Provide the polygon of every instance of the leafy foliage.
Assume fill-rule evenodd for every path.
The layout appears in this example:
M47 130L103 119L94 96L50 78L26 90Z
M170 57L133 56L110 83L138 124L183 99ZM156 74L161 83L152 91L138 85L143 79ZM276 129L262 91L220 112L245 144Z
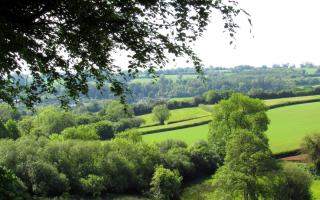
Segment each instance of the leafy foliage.
M169 110L165 104L160 104L162 105L158 105L154 107L152 111L154 117L154 121L155 120L159 121L161 125L164 125L165 120L169 119L170 115L170 111Z
M6 0L1 8L1 36L0 45L2 49L0 53L1 73L0 85L1 83L0 98L12 106L17 98L30 107L35 103L41 101L40 95L46 93L57 95L64 106L71 99L75 99L88 92L88 80L94 80L98 89L109 82L111 91L116 95L123 95L126 91L125 76L120 67L113 63L113 52L128 51L128 74L134 77L139 70L146 69L154 75L156 69L165 65L168 61L168 55L189 57L198 71L202 70L200 60L191 49L190 44L201 35L208 23L209 16L212 10L219 10L225 23L224 28L229 32L232 39L238 26L233 19L242 12L236 1L213 1L209 0L196 2L175 0L169 2L160 0L148 1L102 1L70 0L46 1L32 0L27 2L20 0L10 1ZM57 93L60 84L65 87L63 93ZM31 73L26 77L23 70L27 70Z
M268 127L269 120L265 112L267 110L267 106L261 100L257 99L253 99L247 96L241 94L235 93L228 100L224 100L220 101L218 105L214 107L213 115L213 119L209 127L209 139L210 143L223 158L224 156L226 143L233 134L236 133L235 130L240 129L245 129L249 130L254 133L263 137L262 133L266 131Z
M26 189L22 182L9 170L6 167L0 166L0 199L6 199L21 200L25 198L27 198L26 191Z
M151 185L151 189L150 190L154 199L159 200L167 200L178 199L181 184L182 178L177 172L173 171L172 171L161 166L157 168L156 168L155 172L152 178L152 180L150 184Z

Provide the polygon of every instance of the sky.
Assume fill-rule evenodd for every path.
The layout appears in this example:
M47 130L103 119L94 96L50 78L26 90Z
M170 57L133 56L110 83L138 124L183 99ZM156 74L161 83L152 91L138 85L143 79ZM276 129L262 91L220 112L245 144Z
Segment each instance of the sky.
M212 15L210 23L202 37L195 43L194 50L202 60L205 66L219 66L230 67L245 64L257 66L288 63L298 65L304 62L311 62L315 64L320 64L320 11L319 13L320 4L320 0L239 0L240 7L244 9L251 15L252 25L250 34L250 27L246 16L244 15L237 19L241 29L237 30L235 45L229 45L230 37L229 39L227 33L223 33L222 21L217 14ZM178 59L175 63L169 63L170 67L174 67L191 66L183 59Z

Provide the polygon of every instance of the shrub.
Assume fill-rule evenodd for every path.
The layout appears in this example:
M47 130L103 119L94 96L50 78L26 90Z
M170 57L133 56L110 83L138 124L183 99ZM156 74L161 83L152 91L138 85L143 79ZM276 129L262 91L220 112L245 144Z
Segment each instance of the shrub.
M202 173L206 174L207 173L211 173L215 171L222 163L222 161L220 158L209 145L207 141L202 140L195 143L191 146L189 150L192 163L194 163L197 172L201 174Z
M315 134L311 136L306 136L302 145L302 148L303 152L307 154L310 160L315 166L318 172L320 172L320 134Z
M90 126L85 125L81 125L77 127L72 127L64 129L61 134L65 139L73 139L90 140L95 140L99 139L99 137L94 129Z
M161 166L157 168L156 168L150 184L151 187L150 191L154 199L159 200L167 200L178 199L179 195L182 178L177 171L172 171Z
M2 166L0 166L0 199L10 199L21 200L25 199L26 195L25 191L26 189L22 182L9 170L6 168Z
M173 148L187 148L187 144L183 141L180 140L168 139L169 140L165 140L157 144L157 145L159 148L161 153L167 152L169 150Z
M142 133L140 132L136 129L130 129L128 130L124 131L126 132L121 132L116 135L117 138L124 138L135 143L141 142L142 140Z
M103 177L91 174L86 177L88 178L81 178L80 181L81 184L83 189L86 194L95 197L99 197L101 194L105 189L104 182L105 182Z
M57 169L52 165L44 162L39 161L34 163L33 163L29 169L29 179L32 185L32 190L35 194L49 196L59 196L63 193L68 191L69 189L69 185L68 180L64 174L59 173Z
M141 127L139 126L145 122L144 119L139 118L135 117L137 118L128 118L122 119L118 122L116 123L115 128L116 132L121 132L127 130L125 129L136 128Z
M310 188L312 179L309 173L291 163L286 163L283 167L283 173L282 171L283 179L283 180L281 184L277 185L278 194L277 195L278 199L289 200L311 200Z
M94 123L92 126L94 129L97 135L103 140L110 139L114 137L114 128L112 124L112 122L108 121L99 121L101 122Z

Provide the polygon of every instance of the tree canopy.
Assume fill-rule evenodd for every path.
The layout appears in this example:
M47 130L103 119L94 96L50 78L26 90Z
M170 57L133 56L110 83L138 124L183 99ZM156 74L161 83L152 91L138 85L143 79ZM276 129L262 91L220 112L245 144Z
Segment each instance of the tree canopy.
M156 69L161 68L168 62L170 56L185 56L192 61L198 72L201 72L201 61L192 50L191 45L204 31L209 21L210 13L214 10L219 11L224 22L224 28L229 33L232 41L238 25L234 22L234 18L245 11L238 7L238 2L233 0L207 0L199 1L177 0L166 1L162 0L142 0L134 1L112 0L58 0L54 1L46 0L4 0L1 5L0 12L0 66L0 99L14 106L16 101L22 102L30 107L41 100L41 94L55 94L64 105L71 100L76 100L80 95L88 93L88 80L93 80L98 88L108 85L113 93L119 96L124 101L127 90L125 79L128 75L134 77L139 70L145 69L154 76ZM122 50L128 53L127 74L114 61L114 56ZM57 88L61 87L65 88L63 93L57 93Z

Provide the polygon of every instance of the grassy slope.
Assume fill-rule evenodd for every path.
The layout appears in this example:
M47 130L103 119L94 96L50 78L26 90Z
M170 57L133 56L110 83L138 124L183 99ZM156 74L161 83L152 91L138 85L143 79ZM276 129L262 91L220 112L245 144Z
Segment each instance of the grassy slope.
M175 109L170 111L171 116L170 117L166 122L177 121L191 119L207 116L211 115L211 113L202 109L203 108L197 107L191 107L193 108L189 108ZM145 120L147 122L142 126L148 126L153 125L159 123L153 120L153 114L151 113L149 114L147 114L139 116L139 118L141 118Z
M299 148L301 141L305 135L316 132L320 130L320 118L318 117L320 112L320 101L315 103L299 104L300 105L288 106L279 108L268 111L268 115L271 121L267 134L269 139L270 147L274 152L279 152L291 150Z
M320 180L314 180L311 187L311 192L313 196L313 199L316 200L320 200Z
M195 127L181 129L163 132L155 133L151 134L143 135L143 140L147 142L155 142L162 141L168 139L179 139L184 141L189 144L191 144L198 140L207 138L208 128L208 124L204 124L206 125L195 126Z
M271 123L267 132L268 137L270 140L270 146L273 152L276 153L295 149L300 147L299 146L302 138L307 134L315 132L320 130L320 118L317 116L320 112L320 102L310 103L283 107L270 110L267 112L270 119L271 119ZM151 142L160 141L171 138L174 139L179 139L191 144L195 141L201 139L206 139L208 131L208 125L202 125L189 128L175 130L145 135L143 137L144 141Z

